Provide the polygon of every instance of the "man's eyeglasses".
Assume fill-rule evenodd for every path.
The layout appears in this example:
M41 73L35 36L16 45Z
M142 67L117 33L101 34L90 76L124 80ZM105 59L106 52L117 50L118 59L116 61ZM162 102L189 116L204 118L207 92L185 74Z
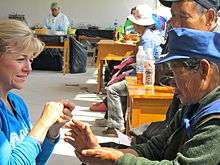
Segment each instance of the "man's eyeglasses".
M51 8L51 11L58 11L58 8Z

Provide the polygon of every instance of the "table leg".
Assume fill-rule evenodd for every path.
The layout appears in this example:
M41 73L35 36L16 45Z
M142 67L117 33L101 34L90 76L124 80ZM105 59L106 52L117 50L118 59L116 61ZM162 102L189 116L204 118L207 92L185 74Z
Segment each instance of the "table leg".
M69 39L64 39L64 52L62 53L64 53L63 68L63 74L69 73L69 58L70 54L69 49Z
M126 135L129 135L129 132L131 128L131 121L132 123L131 118L132 113L131 115L132 111L131 113L132 107L132 99L129 97L127 97L127 104L126 117L125 116L126 122L125 120L126 124Z
M98 71L97 82L97 93L100 93L103 86L103 66L104 62L102 59L99 63Z

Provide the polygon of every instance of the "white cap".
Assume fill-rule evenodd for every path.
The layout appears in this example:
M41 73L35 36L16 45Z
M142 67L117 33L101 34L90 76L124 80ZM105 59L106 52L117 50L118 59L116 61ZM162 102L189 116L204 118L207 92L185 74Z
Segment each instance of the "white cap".
M130 14L127 18L132 22L138 25L144 26L148 26L154 24L155 24L155 23L152 17L153 11L147 4L144 4L136 6L136 8L134 12L134 14Z

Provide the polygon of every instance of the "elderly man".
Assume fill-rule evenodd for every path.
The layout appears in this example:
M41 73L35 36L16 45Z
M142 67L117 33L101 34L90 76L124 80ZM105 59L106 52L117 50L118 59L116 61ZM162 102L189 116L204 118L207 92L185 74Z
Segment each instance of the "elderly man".
M219 27L217 25L217 11L219 10L220 2L219 0L160 0L160 1L163 5L167 7L171 7L171 12L172 16L171 21L174 27L188 27L194 29L198 29L208 31L219 31Z
M184 106L182 110L177 112L175 116L163 132L143 144L132 146L130 149L118 150L100 147L97 142L89 127L78 121L74 121L67 126L72 129L66 135L66 141L71 144L76 148L76 153L81 160L89 164L112 164L123 165L134 164L169 165L173 164L214 165L218 165L220 162L219 152L220 152L220 108L220 51L219 47L220 43L220 33L214 32L207 32L190 29L181 28L172 30L169 34L169 43L168 41L169 52L167 56L159 61L158 63L170 62L176 84L176 88L175 93Z
M181 27L189 28L207 31L213 31L220 32L219 24L218 26L217 23L217 12L219 8L219 0L204 0L206 1L200 0L160 0L161 3L167 7L171 7L171 15L172 13L171 21L172 25L174 28ZM158 122L154 123L153 123L144 131L142 135L138 136L136 139L138 143L141 143L148 140L149 139L153 136L160 133L162 130L173 116L178 109L178 99L174 98L172 104L168 110L167 115L167 117L165 121L161 123L161 126L157 125L159 124Z
M60 31L64 33L65 35L67 32L67 30L70 24L68 19L67 16L62 13L59 5L57 2L53 2L55 3L52 3L50 8L51 10L51 12L45 20L44 22L44 26L49 29L57 31Z

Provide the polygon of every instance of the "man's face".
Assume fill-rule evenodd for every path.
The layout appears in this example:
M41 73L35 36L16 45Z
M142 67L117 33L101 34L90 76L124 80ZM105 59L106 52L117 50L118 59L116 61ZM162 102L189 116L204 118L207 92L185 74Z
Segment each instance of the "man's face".
M201 77L198 71L194 71L190 70L185 67L181 63L177 62L173 62L172 64L171 62L171 66L173 73L175 81L176 89L175 87L175 92L176 96L180 99L181 103L185 105L189 105L198 102L198 101L201 97Z
M193 1L178 1L180 2L175 2L172 4L171 11L172 16L171 19L171 24L172 24L174 28L178 28L178 27L195 29L202 30L208 30L206 24L207 22L205 12L204 14L200 12Z
M56 17L60 12L60 8L58 7L53 7L55 8L51 8L51 12L54 17Z

